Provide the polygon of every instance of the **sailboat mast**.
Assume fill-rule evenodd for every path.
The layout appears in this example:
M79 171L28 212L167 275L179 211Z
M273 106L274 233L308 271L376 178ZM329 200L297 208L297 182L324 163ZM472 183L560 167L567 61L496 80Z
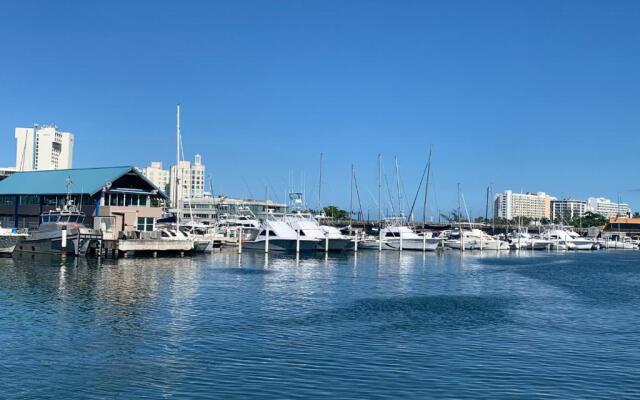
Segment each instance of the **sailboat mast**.
M179 230L181 209L180 194L180 190L181 180L179 175L180 173L180 146L181 142L180 133L180 104L177 104L176 109L176 174L175 178L176 182L176 189L175 193L176 197L176 230Z
M352 163L351 168L351 172L350 191L350 205L349 216L350 226L352 222L353 206L353 190L354 170L354 166Z
M432 149L430 146L429 152L428 163L426 180L424 196L423 207L423 228L426 226L427 210L428 194L429 182L431 167L431 163Z
M320 156L320 164L318 188L318 202L319 212L322 211L321 195L322 189L322 182L323 162L323 154L321 151Z
M381 192L382 190L382 155L378 153L378 212L379 226L381 226L382 216Z
M395 160L396 180L397 191L398 197L398 211L400 215L398 216L402 217L401 195L400 186L399 168L398 159L396 155Z

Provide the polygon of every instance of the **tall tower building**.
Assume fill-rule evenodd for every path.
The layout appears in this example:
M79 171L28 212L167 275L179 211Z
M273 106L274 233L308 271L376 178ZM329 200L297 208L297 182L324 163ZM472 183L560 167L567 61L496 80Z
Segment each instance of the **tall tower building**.
M169 186L170 174L169 170L164 170L161 162L154 161L148 166L142 169L142 173L150 180L159 188L164 192L168 194Z
M179 201L183 201L187 199L198 199L204 197L205 173L205 167L202 163L200 154L196 154L193 165L190 161L182 161L177 165L172 166L170 172L170 180L169 184L170 192L170 198L174 208ZM178 185L175 184L178 180Z
M16 149L16 170L21 171L63 169L72 169L74 137L72 133L59 131L56 126L44 125L42 126L36 125L32 128L25 128L19 127L15 129Z

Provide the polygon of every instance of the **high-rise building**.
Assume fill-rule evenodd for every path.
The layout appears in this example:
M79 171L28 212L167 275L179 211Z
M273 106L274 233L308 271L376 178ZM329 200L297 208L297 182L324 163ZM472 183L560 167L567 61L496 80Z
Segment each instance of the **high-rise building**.
M174 207L178 205L178 200L183 201L186 199L198 199L204 197L205 177L205 167L202 163L201 156L197 153L194 159L194 163L187 161L182 161L176 166L171 166L170 177L170 198ZM175 184L178 180L178 185Z
M563 200L551 200L551 218L552 222L569 223L573 218L582 217L587 210L587 202L582 200L565 199Z
M149 163L151 164L141 170L143 175L145 176L159 188L167 194L169 190L170 172L171 171L163 169L163 166L161 162L154 162Z
M508 220L512 220L520 217L529 218L535 220L539 220L545 218L549 218L551 209L550 204L552 197L543 192L533 193L514 193L510 190L505 190L504 192L496 195L494 201L494 213L496 218L503 218Z
M19 127L15 129L16 147L16 170L22 171L64 169L68 169L72 168L74 142L74 136L72 133L59 131L56 126L44 125L36 125L32 128L23 128Z
M605 198L600 197L596 198L595 197L591 197L587 199L587 211L590 211L594 213L600 214L608 218L613 217L624 217L630 214L630 208L628 204L624 203L617 203Z

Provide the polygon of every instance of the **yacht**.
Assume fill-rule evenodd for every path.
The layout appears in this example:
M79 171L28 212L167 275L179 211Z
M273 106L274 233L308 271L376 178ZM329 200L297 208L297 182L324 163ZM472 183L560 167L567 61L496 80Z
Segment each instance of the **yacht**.
M245 249L266 251L268 241L268 251L287 252L295 252L297 248L301 252L307 252L316 250L321 242L317 239L306 236L302 230L296 231L283 218L279 218L269 213L266 218L262 223L259 229L246 241L242 240L242 247Z
M404 220L390 219L387 224L382 230L381 235L383 239L391 249L398 250L405 250L432 251L436 250L441 240L432 237L426 232L421 235L419 235L409 227L401 223Z
M342 233L337 227L325 225L321 225L321 227L324 232L325 237L329 246L328 251L340 251L353 249L354 245L354 240L350 237ZM322 243L320 247L324 251L326 243Z
M78 256L87 254L91 245L99 243L102 239L102 235L100 231L86 227L83 223L85 215L78 210L71 200L68 200L64 207L49 211L41 214L39 227L36 231L30 232L28 236L18 243L15 249L16 252L33 253L65 254Z
M301 236L318 241L317 250L325 250L328 246L328 251L343 251L352 245L352 240L349 236L343 235L336 227L321 226L317 220L310 213L299 211L295 211L284 215L284 218L294 231L300 231Z
M523 231L515 232L511 237L510 244L511 249L534 250L544 250L551 249L553 244L551 240L544 239L533 236L527 232Z
M16 245L19 242L28 236L26 233L19 233L16 229L12 229L4 228L0 227L0 255L6 254L12 254Z
M509 250L510 247L508 242L497 239L478 229L474 229L452 232L448 240L445 241L445 246L452 249L461 249L463 242L464 244L464 250L493 250L497 251L502 250Z
M591 250L595 248L595 242L586 238L582 237L575 232L569 231L560 227L551 227L542 234L542 238L552 242L552 249L563 250Z

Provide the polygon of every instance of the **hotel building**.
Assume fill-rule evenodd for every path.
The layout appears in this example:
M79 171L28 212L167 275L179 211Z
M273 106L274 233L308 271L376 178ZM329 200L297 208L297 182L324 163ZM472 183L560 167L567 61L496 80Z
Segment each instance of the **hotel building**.
M628 204L624 203L615 203L608 199L600 197L599 198L591 197L587 199L587 210L604 216L609 218L614 217L627 217L630 213L630 208Z
M551 209L550 205L552 197L543 192L533 193L514 193L510 190L505 190L504 192L496 195L494 201L495 210L494 213L496 218L503 218L507 220L512 220L520 217L529 218L535 220L539 220L545 218L550 218Z
M45 125L36 125L32 128L15 127L16 151L16 170L21 171L48 170L61 169L72 169L74 141L74 135L68 132L61 132L55 126Z
M182 202L186 199L198 199L204 197L205 189L205 167L202 163L201 156L197 153L194 159L194 163L187 161L180 161L180 163L171 167L169 182L170 199L175 208L178 204L178 200ZM180 182L176 185L176 181Z
M573 218L582 217L587 210L587 202L582 200L565 199L563 200L555 200L551 201L551 220L554 222L569 223Z

